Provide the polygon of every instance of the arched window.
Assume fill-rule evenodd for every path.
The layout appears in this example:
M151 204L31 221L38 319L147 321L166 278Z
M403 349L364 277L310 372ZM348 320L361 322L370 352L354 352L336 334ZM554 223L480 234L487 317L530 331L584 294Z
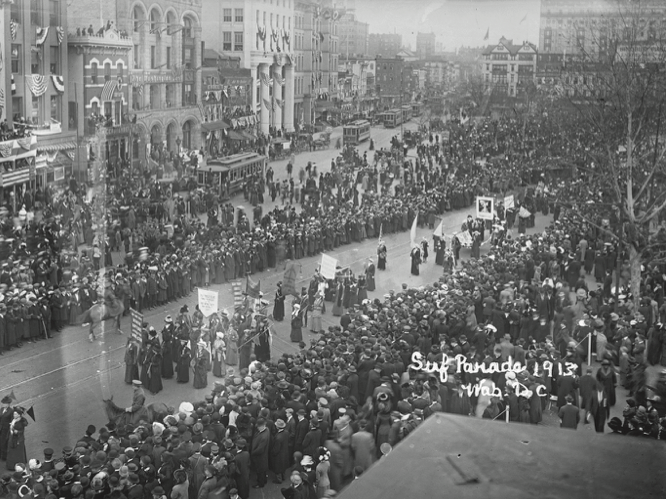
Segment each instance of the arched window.
M182 143L182 148L190 150L191 148L191 125L190 121L187 121L183 124L182 129L183 134Z
M124 80L124 64L121 62L117 62L117 77L120 79Z
M183 18L183 23L184 27L182 31L183 31L183 37L186 38L191 38L193 37L192 24L192 20L188 17Z
M112 63L108 62L104 64L104 78L105 82L111 80L111 64Z
M97 81L98 75L98 64L94 62L91 65L91 83L93 84L97 84L98 80Z
M159 28L160 16L160 12L155 8L151 10L150 15L150 31L154 31Z
M138 5L134 7L132 12L133 28L134 32L138 32L141 26L141 22L145 20L144 12Z

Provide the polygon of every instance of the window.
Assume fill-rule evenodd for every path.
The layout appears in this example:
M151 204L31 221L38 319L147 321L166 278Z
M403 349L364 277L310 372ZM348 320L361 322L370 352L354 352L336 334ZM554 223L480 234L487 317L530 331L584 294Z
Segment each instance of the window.
M174 86L173 84L167 84L166 87L166 106L168 107L172 107L175 105L175 101Z
M234 51L243 51L243 32L235 32L234 35Z
M151 69L155 69L157 65L157 57L156 46L151 45L150 48L150 67Z
M104 104L104 115L107 119L112 117L113 115L113 110L112 112L113 107L113 103L110 101L106 101L102 104Z
M182 130L182 147L186 149L191 149L192 144L191 139L191 126L190 121L186 121L183 125Z
M227 31L226 31L224 32L223 33L223 51L231 51L232 49L232 33Z
M104 66L104 78L105 82L110 81L111 79L111 63L106 62Z
M124 64L121 62L117 62L117 77L122 80L124 80Z
M40 65L40 49L33 46L31 49L31 74L41 74Z
M188 83L183 85L183 104L188 105L192 105L196 103L196 100L194 94L193 85Z
M113 125L117 127L122 125L122 101L115 101L114 104Z
M185 48L184 50L183 48L183 65L184 65L186 69L189 69L193 67L191 65L192 61L192 56L193 50L189 48Z
M30 0L30 8L31 24L34 26L42 26L41 17L40 0Z
M160 16L159 12L157 9L153 9L150 13L150 29L153 33L154 32L159 28Z
M170 47L166 47L166 68L169 69L171 68L171 54L172 48Z
M97 84L98 82L98 64L96 63L92 63L91 66L91 83L93 84Z
M33 95L32 96L32 101L31 114L32 122L35 123L39 123L39 100L40 98Z
M192 38L192 23L190 18L188 17L187 17L183 19L183 23L184 27L182 31L183 31L183 37L186 38Z
M150 107L151 109L155 109L159 107L159 85L153 84L151 85L150 86Z
M50 100L50 115L53 120L60 122L61 120L61 95L51 95Z
M140 58L140 52L139 45L134 45L134 51L133 49L134 59L134 69L141 69Z
M133 30L134 32L138 32L140 27L140 24L143 17L142 15L142 11L139 6L135 6L132 12L133 24Z
M49 0L49 8L50 26L58 26L60 17L59 15L60 7L60 0Z
M244 13L242 8L239 8L235 9L235 22L239 22L239 23L244 21Z
M55 75L59 75L59 66L60 68L59 59L59 46L50 46L50 73Z
M11 44L11 72L14 74L21 74L21 63L20 65L21 60L20 56L21 52L21 45L15 44Z
M232 9L230 8L224 8L223 11L223 22L232 22Z
M21 23L22 19L21 14L21 5L19 5L19 2L12 2L11 5L11 19L19 23Z

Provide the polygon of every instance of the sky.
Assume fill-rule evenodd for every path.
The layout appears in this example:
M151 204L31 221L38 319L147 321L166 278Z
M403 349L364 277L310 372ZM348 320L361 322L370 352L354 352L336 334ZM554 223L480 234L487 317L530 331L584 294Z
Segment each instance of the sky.
M416 48L416 32L434 32L446 51L452 51L461 46L483 46L496 43L502 35L518 44L526 39L538 46L539 30L540 0L346 0L348 7L355 7L358 20L369 23L369 33L391 33L396 32L402 34L404 46L411 45L412 50ZM490 40L483 40L488 30Z

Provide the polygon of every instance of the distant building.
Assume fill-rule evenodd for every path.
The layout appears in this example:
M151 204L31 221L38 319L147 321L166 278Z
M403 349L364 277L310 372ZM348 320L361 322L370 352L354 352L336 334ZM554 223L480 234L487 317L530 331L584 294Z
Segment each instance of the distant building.
M373 57L392 58L397 56L402 47L402 36L399 34L378 34L372 33L369 35L368 48L368 56Z
M460 65L457 61L448 60L443 57L427 59L424 63L425 76L427 85L436 88L441 88L445 90L449 89L459 82L461 76Z
M419 59L425 59L431 57L435 53L436 49L436 37L434 33L424 33L418 32L416 42L416 54Z
M406 65L404 60L400 58L378 58L375 59L376 65L376 73L375 86L377 94L380 100L380 106L383 108L389 108L397 105L407 96L412 83L412 68ZM410 101L407 97L406 102Z
M350 11L345 14L338 23L338 34L340 45L340 54L346 56L363 56L368 54L369 24L357 20L354 12Z
M534 82L537 66L537 48L532 44L526 41L521 45L514 45L513 41L502 37L498 44L488 46L483 52L483 58L481 62L484 85L512 97L517 96L524 89L528 82Z

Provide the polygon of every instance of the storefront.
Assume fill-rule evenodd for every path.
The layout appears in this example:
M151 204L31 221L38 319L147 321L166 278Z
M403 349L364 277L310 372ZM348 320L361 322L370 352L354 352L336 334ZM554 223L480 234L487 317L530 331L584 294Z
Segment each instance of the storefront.
M14 211L20 209L23 197L26 191L34 189L36 180L35 161L37 150L37 137L33 136L20 139L11 140L0 143L0 204L9 206Z

